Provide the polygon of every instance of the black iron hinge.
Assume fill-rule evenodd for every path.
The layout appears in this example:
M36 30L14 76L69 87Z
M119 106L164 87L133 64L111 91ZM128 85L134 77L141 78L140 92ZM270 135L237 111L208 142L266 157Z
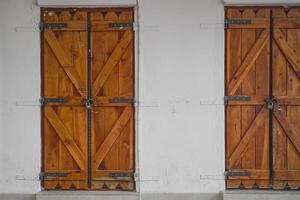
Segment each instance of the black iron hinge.
M224 176L225 174L225 179L229 179L229 177L237 177L246 176L250 176L250 172L249 171L239 170L237 171L225 171Z
M109 27L112 28L120 28L133 27L134 25L134 23L132 22L111 22L113 23L109 23Z
M132 98L113 98L108 100L110 101L108 102L113 103L127 103L131 104L135 103L135 100Z
M251 96L245 95L239 95L235 96L225 96L224 99L226 105L228 102L229 101L249 101L251 100Z
M44 180L46 178L55 178L62 177L66 177L70 174L66 172L41 172L39 175L39 179L42 180Z
M40 101L41 105L44 105L48 103L66 103L68 101L67 98L47 98L41 97L39 101Z
M251 24L251 20L249 19L225 19L224 24L224 28L227 29L230 23L231 24Z
M64 22L62 22L58 23L60 22L53 23L55 22L47 23L42 23L42 21L39 25L39 28L41 31L47 29L58 29L67 28L68 26L68 24Z
M114 179L130 178L134 179L135 174L132 172L111 172L113 173L109 173L109 176Z

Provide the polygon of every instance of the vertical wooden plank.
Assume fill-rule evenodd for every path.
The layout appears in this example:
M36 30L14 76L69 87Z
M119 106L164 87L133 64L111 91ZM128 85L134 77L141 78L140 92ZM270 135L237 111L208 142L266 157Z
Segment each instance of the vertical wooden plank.
M254 136L249 144L247 149L243 155L242 160L242 169L255 169L255 138ZM255 95L256 75L255 71L255 67L252 67L250 71L241 85L242 94L251 96ZM242 29L242 60L245 58L255 41L255 29ZM251 124L255 117L255 106L241 106L242 118L241 117L242 123L242 136ZM250 8L243 11L242 18L254 18L255 16L254 10ZM242 181L245 188L252 188L253 184L254 184L254 180L246 180Z
M268 97L269 93L269 53L269 42L262 51L258 57L256 61L255 72L256 79L255 86L255 90L256 95ZM255 144L256 142L255 151L255 168L258 169L269 170L269 119L265 119L265 124L258 129L258 133L256 136ZM256 10L255 18L270 18L270 8L261 8ZM261 188L269 188L269 180L256 180L256 184ZM258 38L262 31L262 29L256 29L256 38ZM256 106L256 115L260 110L262 106Z
M121 59L118 68L119 66L119 96L122 96L133 97L133 47L132 42ZM133 119L131 119L123 130L120 136L119 151L119 169L122 170L133 170L132 159L133 161Z
M241 33L243 32L239 29L227 29L227 49L226 56L227 63L226 65L227 83L227 87L231 79L241 63L241 59L242 37ZM227 128L226 132L227 144L227 160L239 142L242 135L241 131L241 106L227 106L226 112L227 118ZM239 9L235 9L227 8L226 13L228 18L241 18L242 15ZM235 188L239 187L241 180L227 180L227 188ZM237 163L236 164L235 168L241 168L241 162ZM241 86L235 93L240 94L241 90Z
M118 96L119 94L119 68L115 67L106 82L103 87L103 90L104 96ZM119 114L119 109L116 107L106 107L104 108L105 116L104 120L105 132L106 136L110 131L113 126L119 117L120 113ZM113 169L117 170L119 166L118 160L119 158L119 150L118 152L119 144L119 139L118 139L109 152L104 160L105 164L105 166L109 169ZM118 42L120 38L120 37L118 32L111 32L107 35L106 42L106 49L105 49L108 56L109 57L115 46ZM117 15L113 12L108 12L105 18L105 20L112 21L116 21L118 20Z
M287 95L290 96L300 96L300 83L299 79L292 68L288 62L287 77ZM299 170L300 168L300 158L299 154L290 140L288 138L287 143L287 164L288 170ZM300 52L300 29L288 29L287 34L287 44L297 52ZM298 106L287 106L287 115L288 121L292 124L293 124L298 128L298 132L300 132L300 129L298 125L300 122L300 107ZM299 18L300 16L299 8L292 8L288 13L288 17L295 17ZM297 189L300 185L300 181L288 181L289 185L292 189Z
M287 63L284 57L276 43L273 38L272 44L273 50L272 56L273 55L272 59L273 65L272 70L273 90L272 92L274 96L280 95L285 96L287 93ZM273 128L272 132L273 134L273 170L285 170L287 167L287 155L286 151L287 145L287 138L283 130L274 117L273 118ZM286 13L284 12L284 8L273 8L273 17L286 17ZM273 189L282 189L285 187L286 181L273 181ZM281 108L286 112L285 106Z

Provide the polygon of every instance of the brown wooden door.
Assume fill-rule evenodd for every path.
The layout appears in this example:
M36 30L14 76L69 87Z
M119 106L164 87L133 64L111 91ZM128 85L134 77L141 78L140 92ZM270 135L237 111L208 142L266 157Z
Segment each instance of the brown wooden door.
M134 110L132 103L134 96L134 86L133 79L134 75L133 64L133 32L132 27L113 28L108 26L108 23L123 23L125 24L133 22L133 13L131 9L126 10L114 10L98 13L91 14L92 24L91 28L92 62L92 98L94 101L94 106L92 110L92 189L111 189L132 190L134 187L133 181L134 163Z
M269 95L269 34L269 18L270 10L266 8L262 8L257 10L245 8L247 9L227 9L225 17L229 20L246 20L239 23L229 24L226 33L226 94L229 98L226 108L226 165L228 173L227 188L250 188L255 187L266 188L269 184L269 164L268 160L269 152L269 143L268 139L269 135L269 121L268 117L269 113L265 105L265 100ZM251 19L251 24L246 21Z
M293 8L289 9L279 8L275 8L273 12L274 27L273 32L272 52L273 56L273 68L272 77L273 94L279 104L275 106L273 114L273 157L274 179L273 188L278 189L300 189L300 104L300 8Z
M132 28L133 14L131 9L116 9L43 9L42 14L43 28L41 33L42 43L42 94L43 98L42 117L42 128L43 158L41 178L43 189L87 189L110 190L134 190L133 178L134 168L134 113L133 100L134 96L133 49L134 44ZM92 105L87 105L88 101Z
M294 8L286 9L278 7L279 8L229 8L225 10L229 24L226 30L226 93L228 101L226 107L226 148L227 188L261 188L284 189L300 189L300 107L299 89L300 85L300 8Z

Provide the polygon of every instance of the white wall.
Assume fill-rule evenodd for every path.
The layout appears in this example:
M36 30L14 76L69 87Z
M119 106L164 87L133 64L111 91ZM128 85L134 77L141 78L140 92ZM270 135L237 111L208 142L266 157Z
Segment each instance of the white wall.
M1 101L1 107L2 113L0 134L1 144L1 148L0 157L2 165L0 184L1 192L7 193L12 192L34 192L40 189L38 182L29 180L24 181L16 180L24 176L31 179L37 176L40 166L40 115L39 107L35 106L17 106L17 103L33 104L33 101L39 98L40 84L40 68L39 57L40 53L39 46L39 32L34 30L33 26L38 20L39 15L38 8L32 5L33 0L1 0L0 7L1 29L1 75L1 90L3 94Z
M219 0L140 0L140 37L139 96L140 102L138 124L139 164L141 176L141 191L145 193L179 193L218 192L224 189L224 180L221 180L224 169L224 108L222 104L223 92L224 42L223 35L223 3ZM0 107L3 111L0 131L1 147L0 158L2 162L0 184L0 192L13 192L18 193L39 191L39 182L32 180L38 175L40 168L40 118L39 107L33 105L39 97L40 86L39 39L39 32L32 27L38 22L39 9L33 5L34 0L0 0L0 14L2 25L0 38L3 43L0 47L1 57L1 71L5 85L0 85L1 90L5 95ZM66 5L72 1L55 0L56 4ZM40 0L41 4L46 1Z

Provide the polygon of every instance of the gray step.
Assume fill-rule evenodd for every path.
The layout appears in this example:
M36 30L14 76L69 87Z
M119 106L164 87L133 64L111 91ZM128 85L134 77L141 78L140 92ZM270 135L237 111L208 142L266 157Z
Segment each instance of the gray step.
M254 190L226 190L223 194L223 200L300 200L300 192L298 191L282 191Z
M36 194L36 200L138 200L139 198L139 194L135 192L113 192L93 191L43 191Z

